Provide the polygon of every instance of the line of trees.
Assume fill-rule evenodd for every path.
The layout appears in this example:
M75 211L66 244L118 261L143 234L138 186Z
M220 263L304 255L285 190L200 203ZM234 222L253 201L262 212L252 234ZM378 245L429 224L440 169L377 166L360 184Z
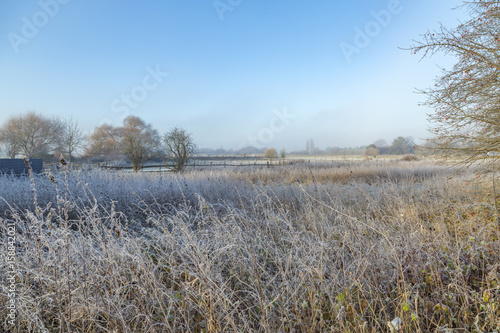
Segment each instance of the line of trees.
M96 127L89 135L85 136L75 120L71 118L67 119L50 118L34 112L29 112L23 115L15 116L8 119L0 128L0 143L3 147L6 155L11 158L22 157L51 159L58 158L62 153L68 162L78 155L89 161L111 162L122 160L128 160L132 165L134 172L140 170L145 163L152 160L160 161L169 158L173 158L175 170L181 171L197 149L190 134L183 129L176 127L161 136L158 131L138 117L130 116L124 119L122 126L113 126L106 123ZM384 154L407 154L416 152L412 137L399 137L394 139L390 146L383 140L379 140L366 147L352 148L328 148L323 151L316 149L316 154L331 154L338 155L351 154L373 156ZM285 158L286 154L285 147L278 151L274 149L251 150L251 146L240 152L242 154L262 154L267 158ZM232 153L222 149L216 150L223 155ZM309 139L309 148L313 145L313 139ZM203 150L202 153L210 153ZM299 154L304 152L294 152Z
M386 140L378 140L372 144L366 147L364 153L367 156L372 156L393 154L398 155L412 154L416 152L416 146L412 137L407 137L399 136L392 141L391 145L387 145Z
M183 170L189 159L196 152L196 146L191 135L183 129L175 127L161 137L158 131L138 117L130 116L124 119L122 126L116 127L106 124L96 127L90 135L85 136L74 119L67 119L49 118L34 112L29 112L23 115L15 116L8 119L0 128L0 143L3 147L6 155L10 158L22 157L50 159L52 157L58 158L62 153L69 162L78 152L85 159L93 161L114 161L126 158L132 163L134 171L138 171L146 162L156 159L172 158L175 163L174 169L178 171Z

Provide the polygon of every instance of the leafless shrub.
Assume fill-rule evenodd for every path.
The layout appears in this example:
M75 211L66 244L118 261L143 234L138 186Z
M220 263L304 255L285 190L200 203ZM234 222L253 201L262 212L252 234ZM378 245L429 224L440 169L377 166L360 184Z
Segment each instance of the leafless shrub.
M406 155L401 158L402 161L410 162L415 161L419 161L419 158L417 156L413 155L408 154L410 155Z

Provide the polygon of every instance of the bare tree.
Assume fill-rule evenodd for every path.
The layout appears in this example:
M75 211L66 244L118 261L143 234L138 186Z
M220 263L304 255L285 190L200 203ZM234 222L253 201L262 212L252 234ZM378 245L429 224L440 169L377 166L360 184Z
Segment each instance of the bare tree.
M20 121L14 118L10 118L4 123L0 129L0 142L4 147L5 151L9 158L15 158L21 151L21 137L20 139L21 131L16 127Z
M364 153L366 157L367 156L371 156L376 157L378 154L379 156L379 150L375 144L370 144L372 145L367 146Z
M19 142L9 135L9 131L4 131L0 128L0 141L3 145L4 146L4 150L7 156L12 159L16 158L16 156L20 151L21 150L19 144Z
M59 120L47 118L34 112L28 112L26 115L14 116L8 119L0 129L0 140L6 148L9 156L12 157L22 154L28 158L39 157L50 154L56 147L62 130L62 126Z
M267 148L264 152L264 157L267 158L271 160L278 157L278 156L277 152L275 148Z
M103 125L96 127L92 133L87 137L87 146L84 153L87 157L94 158L102 160L113 160L117 158L119 154L120 129L112 126L108 124L103 124Z
M131 159L133 165L133 169L136 173L144 164L144 163L159 155L160 147L160 138L158 133L150 124L146 124L143 120L135 116L130 116L124 119L123 129L121 129L121 138L119 146L122 153L126 156Z
M285 147L282 147L281 151L280 149L280 155L282 159L285 159L286 157L286 152Z
M467 9L471 16L470 20L451 29L441 26L439 30L426 33L421 41L417 41L410 49L413 53L422 53L423 57L430 56L438 52L455 56L457 61L452 69L442 71L442 76L436 79L435 86L421 92L427 96L426 105L436 111L428 116L431 123L430 131L435 135L434 142L439 142L434 151L450 156L466 157L463 165L467 166L477 161L495 161L497 157L487 159L488 154L497 155L500 151L500 80L500 32L499 28L500 4L499 0L471 0L464 2L463 7Z
M175 171L182 171L185 167L190 158L196 151L196 146L193 141L192 136L183 129L176 127L165 134L164 139L167 149L167 153L174 159L175 163Z
M62 128L61 135L59 139L62 151L67 154L68 162L71 162L71 158L74 152L82 148L85 140L84 136L76 121L71 118L65 119L62 123Z

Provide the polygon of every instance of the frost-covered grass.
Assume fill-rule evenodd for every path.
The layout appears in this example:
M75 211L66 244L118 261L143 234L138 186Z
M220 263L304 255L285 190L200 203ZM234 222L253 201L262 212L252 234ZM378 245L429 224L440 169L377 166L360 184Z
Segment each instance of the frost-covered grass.
M487 184L468 183L468 175L451 177L450 173L426 162L375 162L371 161L289 165L270 168L237 168L196 170L181 174L125 174L101 172L79 173L63 172L53 177L0 178L0 261L0 271L7 271L7 226L14 223L16 230L17 326L4 325L1 329L20 332L42 330L84 332L389 332L387 323L400 317L403 332L432 332L445 327L473 332L490 332L500 329L499 291L500 263L499 230L492 196ZM6 318L8 296L7 283L0 285L0 317Z
M252 167L202 168L192 169L181 175L165 173L161 174L153 173L111 173L107 171L96 171L77 173L69 172L68 177L63 173L53 175L53 180L48 176L35 177L36 199L39 206L44 207L49 203L55 204L57 195L68 195L72 205L93 206L97 200L98 206L109 208L113 201L117 210L124 213L130 218L147 206L154 203L166 207L177 206L181 203L197 201L198 195L210 203L224 203L240 204L242 200L256 195L255 191L287 187L287 193L296 193L300 185L322 185L336 188L342 185L352 183L368 183L381 182L398 183L402 181L420 181L436 174L436 166L427 162L414 164L402 162L395 163L379 162L340 162L312 164L298 163L284 166L262 167ZM6 217L13 207L16 211L34 210L34 197L31 184L28 178L9 177L0 177L0 217Z

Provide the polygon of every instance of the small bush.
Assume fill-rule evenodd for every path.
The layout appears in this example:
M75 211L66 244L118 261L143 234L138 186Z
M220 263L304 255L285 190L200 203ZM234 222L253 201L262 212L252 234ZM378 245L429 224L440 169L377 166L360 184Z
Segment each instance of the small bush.
M418 157L414 155L409 154L404 156L401 159L401 161L409 161L407 162L415 161L419 161L419 158Z

